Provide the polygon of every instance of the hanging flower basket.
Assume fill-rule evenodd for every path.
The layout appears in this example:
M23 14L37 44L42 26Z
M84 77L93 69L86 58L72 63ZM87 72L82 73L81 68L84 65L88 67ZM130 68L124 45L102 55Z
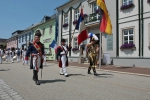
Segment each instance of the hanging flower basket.
M147 3L150 3L150 0L147 0Z
M76 20L72 22L74 23L72 24L77 24L78 22L78 20Z
M135 6L133 3L132 4L126 5L122 5L120 9L123 10L131 8Z
M96 11L95 9L95 13L99 13L100 11L98 8Z
M78 52L80 50L77 48L73 48L72 51L74 52Z
M67 27L68 25L68 23L66 23L62 25L64 26L62 27Z
M87 17L89 16L86 14L84 14L85 19Z
M135 50L136 49L135 44L131 43L127 44L128 43L124 44L119 48L123 51L124 49L128 49Z

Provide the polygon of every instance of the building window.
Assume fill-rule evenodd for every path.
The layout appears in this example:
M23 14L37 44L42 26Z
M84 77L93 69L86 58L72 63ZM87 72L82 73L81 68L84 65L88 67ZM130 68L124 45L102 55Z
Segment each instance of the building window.
M42 33L43 37L45 34L45 28L43 28L43 33L42 31L43 35Z
M74 48L78 48L77 38L74 38Z
M150 46L150 22L148 26L148 35L149 35L149 46ZM150 48L150 47L149 48Z
M99 5L98 7L95 1L92 6L93 7L92 11L94 12L92 13L97 13L93 15L93 19L99 20L100 19L100 15L99 11L100 13Z
M24 42L24 35L22 35L22 42Z
M70 45L68 43L68 39L64 39L66 40L66 45Z
M133 3L133 0L123 0L123 5L128 5Z
M130 43L134 43L134 37L133 39L134 34L133 33L133 29L132 28L130 29L124 29L123 32L123 44L128 43L129 44Z
M29 33L29 41L31 41L31 33Z
M75 14L74 18L76 19L74 20L78 20L78 19L80 15L79 9L76 9L74 14Z
M19 37L19 43L21 43L21 37Z
M68 24L68 13L64 15L64 23Z
M52 26L50 26L50 34L52 34Z
M25 36L25 40L27 43L27 33Z

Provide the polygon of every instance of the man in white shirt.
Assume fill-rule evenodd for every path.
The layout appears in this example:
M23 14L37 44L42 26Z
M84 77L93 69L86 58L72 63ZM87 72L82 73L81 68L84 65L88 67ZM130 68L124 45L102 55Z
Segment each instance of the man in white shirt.
M57 47L57 59L59 63L60 71L60 75L65 75L65 77L69 77L68 76L66 68L68 65L68 59L67 55L70 50L71 52L71 44L69 44L69 48L65 43L66 42L65 39L62 39L61 41L61 45ZM60 60L59 58L60 55Z

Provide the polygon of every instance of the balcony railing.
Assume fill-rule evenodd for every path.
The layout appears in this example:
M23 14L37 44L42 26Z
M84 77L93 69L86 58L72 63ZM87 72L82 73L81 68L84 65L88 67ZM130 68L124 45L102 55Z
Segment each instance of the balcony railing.
M100 19L100 14L96 13L92 13L94 14L89 14L88 16L84 18L85 22L85 24L86 24L99 21Z

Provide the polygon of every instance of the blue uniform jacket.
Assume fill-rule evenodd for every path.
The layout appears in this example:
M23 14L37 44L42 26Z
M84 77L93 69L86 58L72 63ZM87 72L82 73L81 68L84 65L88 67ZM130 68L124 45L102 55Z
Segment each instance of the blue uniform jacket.
M38 52L32 43L30 43L27 50L25 59L28 60L28 58L30 55L31 54L33 54L31 53L37 54ZM42 54L43 56L44 54L44 45L40 42L38 43L37 43L40 48L41 48ZM33 69L33 62L32 57L31 55L30 67L30 69ZM42 62L40 68L43 68L43 65Z

